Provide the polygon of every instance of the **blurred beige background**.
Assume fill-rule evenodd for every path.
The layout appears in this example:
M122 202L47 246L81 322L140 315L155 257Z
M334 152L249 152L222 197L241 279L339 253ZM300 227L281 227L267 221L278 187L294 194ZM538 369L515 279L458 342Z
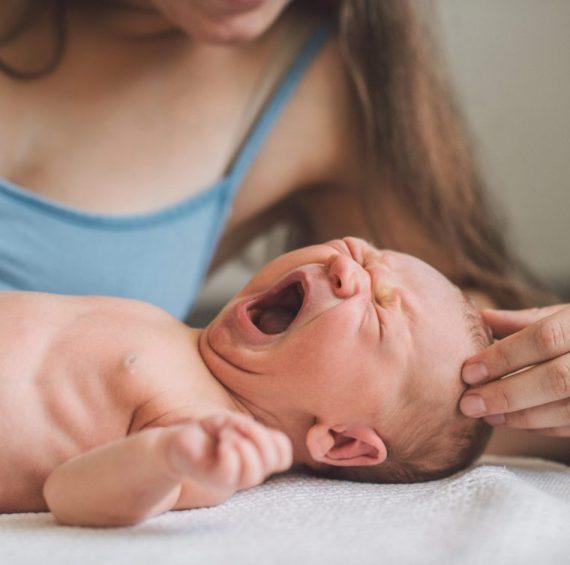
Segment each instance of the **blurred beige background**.
M570 0L438 0L441 39L452 77L476 139L480 160L489 183L510 218L511 241L521 256L540 274L557 286L569 288L570 284Z
M475 138L478 156L493 193L509 220L508 232L510 240L521 257L558 290L570 295L570 0L417 0L419 4L435 4L437 12L435 31L448 64L450 74ZM198 315L221 304L248 280L250 272L243 262L234 262L218 272L210 280L197 307ZM263 242L257 242L249 255L263 256Z

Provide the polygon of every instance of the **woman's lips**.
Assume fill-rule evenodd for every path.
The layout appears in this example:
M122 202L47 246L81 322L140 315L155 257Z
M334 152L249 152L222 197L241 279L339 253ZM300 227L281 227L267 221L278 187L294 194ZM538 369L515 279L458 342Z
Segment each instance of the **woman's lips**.
M268 0L218 0L216 4L217 4L218 9L226 15L237 15L241 13L253 10L258 8Z

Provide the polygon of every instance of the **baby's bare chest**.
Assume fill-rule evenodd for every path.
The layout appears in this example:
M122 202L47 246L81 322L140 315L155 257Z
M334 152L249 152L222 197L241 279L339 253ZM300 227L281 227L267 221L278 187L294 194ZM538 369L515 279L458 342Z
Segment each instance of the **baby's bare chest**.
M10 492L0 486L0 507L13 494L38 493L38 487L55 466L72 456L127 434L137 397L137 351L123 345L111 328L97 329L97 325L82 321L82 305L62 299L27 293L1 293L0 306L0 485L10 485Z

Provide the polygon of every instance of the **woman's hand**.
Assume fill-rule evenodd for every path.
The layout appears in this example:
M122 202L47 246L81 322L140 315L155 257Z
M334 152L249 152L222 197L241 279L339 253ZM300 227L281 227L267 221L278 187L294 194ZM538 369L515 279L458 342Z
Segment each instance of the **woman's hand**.
M476 385L465 392L460 403L460 409L467 416L482 417L492 426L507 426L524 429L549 436L570 437L570 304L516 311L485 310L481 313L497 338L503 338L466 361L462 371L463 380L470 385Z

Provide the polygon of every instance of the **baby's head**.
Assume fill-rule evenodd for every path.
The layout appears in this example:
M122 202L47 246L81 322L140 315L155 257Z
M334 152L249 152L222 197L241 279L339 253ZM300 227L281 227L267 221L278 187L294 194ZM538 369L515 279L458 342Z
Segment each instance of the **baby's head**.
M490 433L483 421L463 417L457 406L464 388L460 376L462 361L490 343L490 336L476 310L456 287L431 266L409 255L377 249L357 238L346 238L289 252L266 265L201 334L200 345L202 356L215 376L258 420L284 431L292 439L295 461L332 477L380 482L414 482L446 476L468 465L480 454Z

